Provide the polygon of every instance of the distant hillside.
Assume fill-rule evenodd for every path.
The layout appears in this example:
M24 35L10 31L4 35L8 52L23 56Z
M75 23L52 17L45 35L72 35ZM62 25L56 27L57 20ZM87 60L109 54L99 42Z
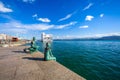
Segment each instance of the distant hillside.
M56 41L64 41L62 40L70 41L74 40L77 41L82 40L80 41L91 40L120 40L120 36L103 36L105 37L97 38L80 38L68 39L53 39Z
M120 40L120 36L104 36L106 37L99 38L96 40Z

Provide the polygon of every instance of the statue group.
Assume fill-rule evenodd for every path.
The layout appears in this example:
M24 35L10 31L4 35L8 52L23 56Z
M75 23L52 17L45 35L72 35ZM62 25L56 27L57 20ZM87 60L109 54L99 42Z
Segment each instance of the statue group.
M53 56L51 49L51 41L47 41L42 43L44 44L42 45L45 45L44 50L44 59L45 61L54 60L56 61L56 57ZM25 48L24 51L31 54L35 52L40 51L38 50L39 48L36 44L36 38L34 36L30 44L31 45L30 48Z

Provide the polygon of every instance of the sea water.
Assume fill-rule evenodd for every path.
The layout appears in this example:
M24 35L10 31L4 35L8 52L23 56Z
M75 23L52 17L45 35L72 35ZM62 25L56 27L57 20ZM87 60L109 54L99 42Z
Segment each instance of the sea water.
M58 62L65 66L76 73L85 78L88 80L120 80L120 41L53 41L52 46L52 51L53 55L57 58L57 62ZM42 45L39 41L38 43L40 47L40 51L43 51Z

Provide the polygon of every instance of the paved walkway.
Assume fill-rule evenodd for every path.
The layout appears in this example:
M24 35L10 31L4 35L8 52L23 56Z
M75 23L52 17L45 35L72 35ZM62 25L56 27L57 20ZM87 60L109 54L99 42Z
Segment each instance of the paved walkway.
M40 52L32 54L27 54L23 52L23 49L26 47L24 46L20 46L18 47L1 48L0 46L0 80L83 80L85 79L81 77L75 73L66 68L60 64L54 61L43 61L43 54L40 53Z

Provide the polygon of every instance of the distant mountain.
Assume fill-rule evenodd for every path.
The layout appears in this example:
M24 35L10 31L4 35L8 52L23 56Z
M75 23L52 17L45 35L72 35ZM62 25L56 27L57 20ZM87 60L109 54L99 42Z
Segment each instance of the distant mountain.
M120 40L120 36L106 36L104 37L99 38L96 40Z
M120 40L120 36L115 36L117 35L113 36L106 36L98 38L79 38L67 39L53 39L56 41L64 41L62 40L70 41L74 40L77 41L82 40L80 41L91 40Z

